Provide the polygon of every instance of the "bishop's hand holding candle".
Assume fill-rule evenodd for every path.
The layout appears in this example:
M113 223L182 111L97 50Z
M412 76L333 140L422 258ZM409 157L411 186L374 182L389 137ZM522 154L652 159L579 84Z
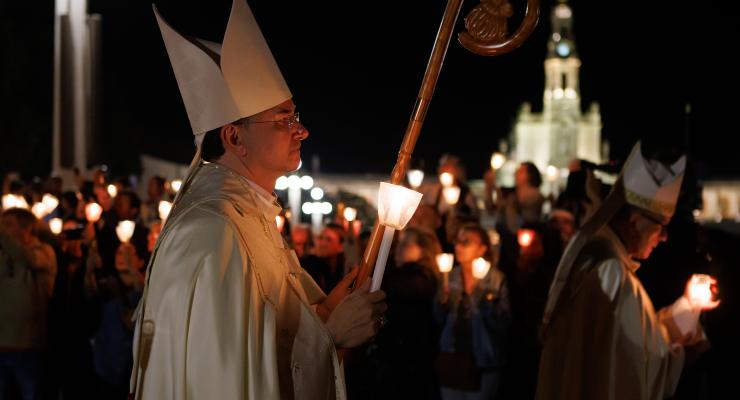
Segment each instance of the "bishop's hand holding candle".
M689 280L686 285L684 294L675 302L669 308L670 312L668 314L671 318L668 324L669 328L676 335L684 338L683 342L690 345L703 339L703 334L699 320L702 312L711 310L719 306L720 302L717 298L718 293L717 280L709 275L701 274L694 274Z

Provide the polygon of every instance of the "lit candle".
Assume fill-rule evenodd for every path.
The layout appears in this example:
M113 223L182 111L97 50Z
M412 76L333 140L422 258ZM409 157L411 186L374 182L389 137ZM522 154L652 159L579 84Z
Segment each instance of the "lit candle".
M54 234L59 235L62 231L63 226L63 222L61 218L53 218L49 221L49 225L50 229Z
M499 169L503 166L506 161L506 158L502 153L496 152L492 155L490 162L491 166L494 170L498 170Z
M688 297L692 306L699 309L703 309L712 308L718 302L714 300L714 295L712 287L716 286L717 280L708 275L702 274L693 274L688 286Z
M123 243L128 243L132 236L135 228L135 222L128 220L124 220L119 222L116 228L116 233L119 239Z
M453 254L447 253L441 253L436 256L436 262L439 270L443 275L443 286L446 290L448 287L448 273L452 270L454 258Z
M530 246L533 241L535 234L534 230L528 229L519 229L517 233L518 241L520 247L525 248Z
M422 170L416 169L412 169L407 172L407 178L411 187L415 189L419 187L422 184L424 176L424 172Z
M453 266L454 255L450 253L441 253L436 256L436 262L441 273L447 273L451 271Z
M161 221L165 221L169 215L171 211L172 207L172 203L168 201L159 201L158 208L158 214Z
M354 236L356 237L359 236L362 226L362 221L360 220L353 220L351 224Z
M443 196L447 204L452 205L456 205L459 200L460 194L461 192L459 187L455 186L443 187Z
M477 257L473 262L473 268L472 272L474 277L479 280L485 278L489 271L491 266L490 262L486 261L483 257Z
M282 233L284 227L285 219L282 215L276 215L275 220L276 218L276 223L278 231Z
M85 209L85 213L87 221L91 223L97 222L100 218L102 214L102 207L97 203L92 202L86 205Z
M45 193L42 199L42 203L46 206L47 212L47 214L53 211L58 207L59 201L56 197L52 195L47 193L46 195Z
M31 211L36 217L37 219L41 219L48 214L47 207L44 203L38 202L32 206Z
M179 191L181 188L182 184L182 180L178 179L174 179L176 180L171 181L170 187L175 193Z
M379 221L384 227L384 233L374 269L371 287L371 291L376 291L380 288L387 260L394 234L396 229L403 229L412 217L422 198L422 194L402 186L381 182L378 199L378 205Z
M346 207L344 210L344 218L349 222L351 222L355 220L357 215L357 210L354 208L350 207Z
M454 181L454 177L451 173L447 172L444 172L439 175L439 179L442 186L445 187L449 187L453 185Z
M16 195L12 194L7 194L2 197L2 203L3 209L16 208L20 208L27 209L29 208L28 204L23 196Z
M111 198L115 198L117 196L118 192L118 190L116 186L112 184L109 184L107 187L107 191L109 194Z

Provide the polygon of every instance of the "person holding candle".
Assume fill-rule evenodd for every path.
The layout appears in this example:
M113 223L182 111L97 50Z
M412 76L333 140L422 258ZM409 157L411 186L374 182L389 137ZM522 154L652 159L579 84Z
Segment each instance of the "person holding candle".
M672 153L644 147L638 142L634 147L608 197L572 240L561 260L546 303L542 324L543 347L540 362L536 399L592 399L597 398L662 399L674 394L684 363L685 354L703 348L706 341L697 318L687 323L683 309L695 307L697 311L716 307L718 302L691 305L688 293L673 305L656 312L635 271L660 243L667 240L667 225L674 213L683 177L686 159Z
M454 239L459 227L462 223L476 221L479 217L479 211L477 207L476 200L466 181L466 170L459 157L449 154L443 154L440 159L438 165L439 180L422 185L418 190L423 194L423 203L432 207L440 217L440 225L436 233L444 251L452 251Z
M131 391L135 399L346 399L339 350L360 345L376 334L385 308L383 291L369 293L369 282L351 292L349 288L358 272L349 273L327 296L300 266L294 251L289 248L277 228L275 217L281 210L273 191L277 178L299 167L301 142L308 137L289 90L245 0L234 0L222 45L179 34L154 10L195 137L196 153L154 249L137 321Z
M388 323L379 333L375 341L376 346L375 357L377 361L377 398L390 399L433 398L438 389L435 381L433 364L437 350L438 335L432 309L434 298L438 285L438 273L434 257L442 251L434 232L408 227L400 232L395 251L395 262L386 271L381 288L386 292L388 308L387 317Z
M40 383L43 361L47 347L47 318L49 301L52 295L57 268L56 256L52 247L40 241L35 233L37 221L36 217L28 210L19 208L9 208L0 214L0 398L7 396L6 390L15 384L24 400L40 397Z
M455 240L455 257L459 265L450 272L449 285L441 290L435 307L438 320L442 326L440 341L440 354L436 364L443 399L494 399L498 390L501 370L505 364L505 350L508 332L511 325L511 313L507 286L504 275L496 266L492 266L492 252L488 232L477 224L466 224L461 227Z

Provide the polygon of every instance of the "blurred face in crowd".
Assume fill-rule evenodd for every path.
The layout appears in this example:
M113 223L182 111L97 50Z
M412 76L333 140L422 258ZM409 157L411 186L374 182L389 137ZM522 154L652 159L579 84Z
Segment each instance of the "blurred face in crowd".
M550 218L549 223L553 228L557 229L559 233L564 246L567 245L570 240L574 235L576 230L575 220L572 214L562 211L563 212L553 213Z
M635 258L642 260L648 259L654 248L667 239L666 225L670 222L668 218L662 217L643 210L634 209L630 211L629 223L631 234L628 234L624 244L628 252Z
M145 261L138 257L134 246L129 244L122 244L117 249L115 257L115 267L118 272L120 277L124 284L131 286L138 279L140 279L139 275L130 269L129 266L136 271L142 270Z
M15 216L9 215L2 215L0 218L0 231L3 232L12 238L17 240L23 243L27 243L31 240L31 235L32 227L23 227L19 222Z
M127 195L121 194L115 198L113 207L116 214L119 220L135 220L138 210L132 207L131 202L131 198Z
M297 256L300 257L304 256L307 252L307 249L309 237L310 234L308 229L303 227L294 227L291 231L291 240L292 244Z
M344 249L340 233L331 228L324 228L318 238L316 246L316 255L320 257L331 257L343 253Z
M112 199L105 186L99 185L95 185L93 189L96 198L98 203L100 204L104 211L110 210L112 205Z
M404 264L417 262L422 258L423 250L421 246L419 245L415 236L405 231L401 231L400 239L397 245L395 257L397 267Z
M483 244L479 235L474 232L466 230L460 230L457 235L455 242L455 256L458 263L463 264L471 263L475 259L482 256L486 253L487 247Z
M159 180L155 178L151 178L149 181L147 190L149 199L154 200L159 200L162 198L164 191L164 186L160 184Z
M515 172L515 186L519 187L528 186L530 185L530 178L527 169L524 165L520 165Z

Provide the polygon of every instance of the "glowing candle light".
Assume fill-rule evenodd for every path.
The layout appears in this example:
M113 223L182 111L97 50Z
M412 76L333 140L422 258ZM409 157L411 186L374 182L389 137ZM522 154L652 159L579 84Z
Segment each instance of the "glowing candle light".
M459 187L455 186L451 186L443 188L443 196L447 204L452 205L456 205L459 200L460 195L461 191Z
M172 203L168 201L160 201L158 205L158 214L161 221L165 221L169 215L171 211L172 207Z
M47 193L46 195L45 193L42 199L42 203L46 206L47 212L47 214L53 211L58 207L59 201L56 197L52 195Z
M116 233L119 239L123 243L128 243L132 237L135 227L135 222L128 220L124 220L119 222L116 228Z
M36 202L31 208L31 211L37 219L41 219L48 214L47 207L46 205L40 202Z
M181 188L183 182L179 179L172 180L170 186L175 193L178 192Z
M410 186L415 189L419 187L422 183L424 178L424 173L422 170L416 169L412 169L407 172L407 176Z
M535 233L533 230L527 229L519 229L517 234L519 246L523 248L529 247L532 243L534 239Z
M93 223L97 222L100 218L102 214L103 208L97 203L92 203L86 204L85 211L86 218L88 222Z
M118 192L118 190L116 186L112 184L109 184L107 187L107 191L109 194L111 198L115 198L117 196Z
M54 234L59 235L62 231L63 226L63 222L61 218L53 218L49 221L49 225L50 229Z
M350 207L346 207L344 210L344 218L349 222L351 222L355 220L357 215L357 210L354 208Z
M489 271L491 266L490 262L486 261L483 257L477 257L473 262L473 268L472 272L474 277L479 280L485 278Z
M439 179L442 186L445 187L449 187L453 185L454 181L454 177L451 173L447 172L444 172L439 175Z

